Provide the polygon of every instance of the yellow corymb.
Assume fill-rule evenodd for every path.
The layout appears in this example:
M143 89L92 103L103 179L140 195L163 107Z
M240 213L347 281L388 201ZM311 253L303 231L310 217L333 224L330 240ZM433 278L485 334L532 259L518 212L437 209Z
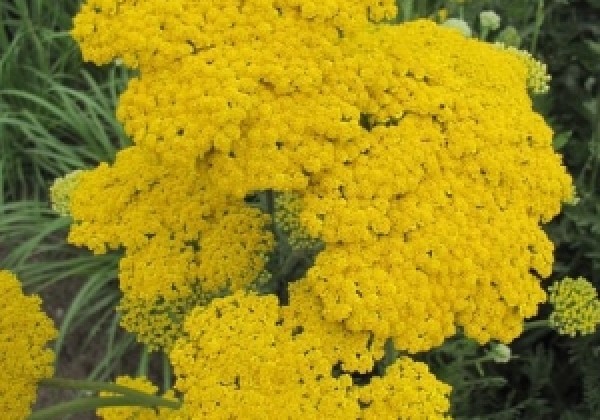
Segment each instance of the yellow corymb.
M0 412L8 420L21 420L27 417L31 410L31 405L35 401L38 381L53 376L54 352L46 347L48 342L56 337L56 331L52 322L41 309L41 301L39 297L34 295L28 296L24 295L21 289L21 284L15 275L7 271L0 271L0 294L2 298L0 302Z
M241 292L213 302L205 308L198 308L191 313L185 323L186 336L176 343L170 355L178 379L174 388L184 394L182 409L173 413L173 419L258 419L283 417L293 419L377 419L386 418L419 419L443 419L449 408L449 386L436 380L425 364L403 358L389 367L384 377L372 379L371 383L363 386L354 385L350 374L357 366L350 359L359 357L358 351L372 367L367 334L345 332L340 324L324 322L313 307L319 300L299 290L294 290L290 307L280 308L274 296L247 295ZM332 368L341 357L345 361L342 372L334 374ZM381 343L371 346L378 348Z
M218 311L232 310L233 301L220 297L248 289L278 263L266 264L282 229L294 247L314 240L322 249L307 272L290 291L290 297L301 292L315 313L295 312L320 327L318 335L330 334L358 349L366 336L377 344L392 338L397 349L418 353L439 345L459 328L482 344L496 339L507 344L521 333L523 320L534 315L546 297L539 280L551 274L553 246L539 225L552 219L573 195L570 177L552 146L552 130L533 109L529 91L544 88L543 69L523 57L423 19L397 26L385 22L395 14L395 1L222 0L112 1L91 0L81 8L72 32L87 59L103 64L117 57L140 72L120 98L117 115L135 145L120 152L114 164L103 164L84 175L71 195L70 207L74 221L69 240L98 252L123 248L119 279L125 298L121 308L149 338L153 323L140 323L148 307L160 328L172 321L168 342L185 335L182 320L192 304L203 303L188 316L213 325ZM278 345L269 347L281 329L263 320L279 316L272 298L248 299L264 317L249 330L232 314L230 335L247 334L267 354L279 357ZM179 385L200 414L215 409L215 401L234 402L235 374L232 370L225 388L220 386L207 372L213 394L200 396L194 384L182 380ZM224 343L208 330L204 352L232 369L239 369ZM274 218L246 205L246 196L268 191L279 195ZM377 349L361 349L359 362L338 350L337 358L360 372L368 368ZM285 364L292 372L265 385L274 386L306 368L291 351ZM273 409L254 389L244 404L257 403L266 414ZM306 406L324 412L332 408L315 397ZM173 350L174 363L184 369L185 352ZM191 340L185 345L193 355L197 349ZM332 383L334 399L342 398ZM249 382L258 377L246 371Z

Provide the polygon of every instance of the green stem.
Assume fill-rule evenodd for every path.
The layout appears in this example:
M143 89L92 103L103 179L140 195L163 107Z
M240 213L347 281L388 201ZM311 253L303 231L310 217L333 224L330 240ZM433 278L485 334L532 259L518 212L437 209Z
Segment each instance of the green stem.
M412 19L413 11L413 1L415 0L403 0L402 3L401 9L403 22L406 22L411 20Z
M45 409L39 410L31 414L27 420L40 420L63 419L67 416L76 413L96 411L96 409L104 407L129 406L136 405L127 397L120 396L118 397L92 397L80 398L72 401L61 403Z
M493 357L489 354L484 355L474 359L468 360L466 360L461 363L463 365L475 364L479 364L490 361L493 361Z
M597 190L597 179L599 170L600 152L600 122L598 121L600 114L600 95L597 96L596 103L596 116L597 121L594 126L591 141L594 146L594 150L592 164L592 169L590 177L589 190L593 193Z
M168 355L167 355L163 353L163 388L164 392L166 392L171 389L172 385L172 374L171 365L169 360Z
M539 35L544 19L544 0L538 0L536 14L536 19L534 25L534 31L532 37L530 48L530 52L533 56L535 54L537 47L538 39Z
M141 351L140 359L137 372L137 376L140 377L146 377L147 375L148 369L149 355L148 346L144 345Z
M538 320L534 321L524 322L524 331L528 331L532 329L539 328L552 328L552 325L551 325L549 320Z
M427 5L428 1L426 0L417 0L417 18L423 18L427 16Z
M118 394L127 399L128 405L150 407L166 407L176 409L180 407L180 402L167 399L157 396L147 394L141 391L113 383L100 382L85 380L78 380L58 378L43 379L39 382L39 386L44 386L65 389L100 391L110 392Z
M481 27L480 38L483 42L484 41L486 40L489 34L489 28L485 27L483 27L482 29Z

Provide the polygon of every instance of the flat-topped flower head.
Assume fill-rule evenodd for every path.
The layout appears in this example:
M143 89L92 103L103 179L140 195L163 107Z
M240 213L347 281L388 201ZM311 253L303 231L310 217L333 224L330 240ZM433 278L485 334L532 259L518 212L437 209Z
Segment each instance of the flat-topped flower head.
M0 302L0 413L10 419L25 419L31 411L31 405L36 400L37 384L41 379L52 377L53 373L54 352L46 347L49 341L55 338L57 333L52 322L41 309L41 299L35 295L27 296L23 294L20 283L15 275L7 271L0 271L0 294L2 298Z
M345 332L340 324L324 322L313 306L319 304L317 299L301 289L305 286L300 285L293 292L291 307L280 307L275 296L246 295L240 292L228 297L213 300L206 308L198 308L191 313L185 323L186 336L177 342L170 354L177 378L175 389L183 394L183 404L177 418L232 418L259 419L285 417L291 419L320 418L334 419L421 418L423 414L432 419L443 418L449 408L448 395L451 387L438 381L429 371L425 364L403 359L390 366L383 378L374 378L371 383L361 386L355 385L349 371L333 374L341 358L346 369L357 368L361 362L357 350L373 368L368 334Z
M524 318L533 316L546 297L538 279L552 273L553 246L539 226L555 216L572 195L571 179L552 147L552 130L533 109L528 87L539 90L538 78L521 55L467 37L425 19L400 25L378 24L395 10L394 1L309 1L287 0L129 1L115 2L88 1L75 21L74 33L86 57L101 63L116 57L140 71L120 99L117 115L136 145L120 152L113 166L101 165L84 178L71 196L74 223L69 239L97 251L124 249L120 270L121 290L138 300L168 302L189 297L197 288L213 293L246 289L257 281L270 281L264 267L278 273L277 260L267 267L264 257L281 237L280 226L292 237L301 228L300 240L315 239L324 245L302 280L320 302L320 316L354 333L373 336L378 342L392 337L398 349L419 353L440 344L459 327L482 344L496 339L506 344L520 334ZM247 196L266 191L294 195L287 214L270 224L270 216L244 204Z

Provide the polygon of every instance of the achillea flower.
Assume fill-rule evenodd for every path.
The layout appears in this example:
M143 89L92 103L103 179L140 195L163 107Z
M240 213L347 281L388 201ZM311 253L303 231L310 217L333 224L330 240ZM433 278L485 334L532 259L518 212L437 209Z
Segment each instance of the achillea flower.
M121 265L121 289L136 299L171 302L191 295L195 287L214 293L250 288L264 273L265 254L274 243L266 216L243 207L246 195L268 190L294 195L300 208L296 227L326 246L301 282L320 302L320 314L326 322L341 324L350 334L372 335L377 343L394 337L396 348L415 352L427 350L454 334L457 325L482 344L494 339L507 343L520 334L523 319L534 315L545 296L537 278L551 273L553 245L538 225L553 218L572 195L571 179L552 148L552 132L541 116L533 112L527 86L540 90L539 77L523 57L423 20L400 25L376 25L395 11L395 1L353 0L340 5L335 1L310 2L257 0L234 2L222 0L126 1L118 3L96 0L84 4L72 30L86 58L102 63L117 57L141 72L121 97L117 114L136 145L120 152L114 166L101 165L81 182L70 199L74 222L69 240L102 253L109 247L126 250Z
M267 229L271 219L257 209L246 206L242 200L221 198L208 190L207 180L190 175L189 168L161 166L156 153L133 147L120 152L113 167L104 164L82 177L71 197L71 209L75 222L70 231L69 240L76 245L84 244L97 253L103 253L110 249L125 248L125 255L120 262L120 287L125 297L118 308L123 314L121 321L123 327L138 334L138 340L154 348L170 346L181 330L180 325L187 311L216 294L250 287L262 272L267 261L266 255L273 246L273 234Z
M20 282L15 275L7 271L0 271L0 295L2 299L0 303L0 411L7 420L22 420L30 414L32 403L36 400L37 383L42 379L52 377L53 371L54 353L46 347L49 341L56 337L57 333L52 322L41 310L41 299L36 295L28 296L23 295Z
M553 311L550 317L550 323L561 334L568 335L573 337L579 333L583 335L593 333L600 322L600 301L595 287L588 281L584 278L580 277L576 279L566 278L550 286L549 290L550 292L549 301L553 306Z
M424 364L404 359L389 367L384 378L374 378L371 383L360 387L355 384L346 370L365 362L372 367L373 361L369 356L369 335L345 332L340 324L323 322L315 308L319 300L300 290L295 290L290 307L280 308L274 296L245 295L239 292L231 296L214 300L205 308L198 308L191 313L185 323L186 336L176 343L170 355L178 379L174 387L184 394L182 407L177 418L233 418L258 419L284 417L292 419L317 418L339 419L360 418L396 418L419 419L424 414L429 418L443 418L449 408L448 395L451 387L437 381ZM344 369L338 376L332 373L341 353ZM378 348L382 343L373 343L372 348ZM309 296L309 302L302 300L301 296Z
M386 374L382 377L374 377L369 385L354 389L364 407L360 419L373 420L388 418L399 418L409 420L432 419L447 419L451 418L447 413L450 408L449 395L451 390L450 386L437 380L424 363L414 361L405 356L386 369Z

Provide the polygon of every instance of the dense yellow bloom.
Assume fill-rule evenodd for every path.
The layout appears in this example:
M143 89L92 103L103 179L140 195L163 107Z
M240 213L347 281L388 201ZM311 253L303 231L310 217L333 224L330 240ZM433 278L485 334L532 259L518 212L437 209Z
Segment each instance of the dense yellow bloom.
M20 282L15 275L7 271L0 271L0 295L2 299L0 303L0 412L7 420L21 420L27 417L36 398L37 383L42 379L51 377L53 373L54 352L46 348L48 342L57 335L52 321L41 310L41 300L37 295L27 296L23 295Z
M445 414L450 408L448 397L451 390L450 386L437 380L434 375L430 373L426 364L414 361L409 358L403 358L386 369L386 376L373 378L368 386L356 388L355 390L362 404L366 406L360 418L365 420L396 419L416 420L427 419L433 420L451 418Z
M107 248L125 248L121 267L121 287L135 308L143 302L180 302L200 291L209 295L247 288L264 276L266 254L274 244L269 217L243 205L246 195L269 190L295 198L283 215L281 204L273 222L289 234L319 240L325 247L300 283L321 302L315 307L324 320L379 343L392 337L397 348L414 352L428 350L453 334L458 326L482 344L494 339L507 343L520 334L523 319L534 315L545 296L538 279L551 273L553 246L539 226L559 213L561 202L572 199L571 181L551 145L552 131L534 110L527 89L541 90L539 72L519 54L462 36L457 32L423 20L400 25L375 24L394 15L394 1L357 0L347 1L251 0L89 1L83 6L72 31L86 58L102 64L116 57L140 71L121 98L117 114L136 145L121 152L113 166L103 165L83 176L71 199L74 226L69 239L101 253ZM157 321L162 328L169 319L161 307ZM174 310L178 324L187 311Z
M549 288L550 294L549 301L553 306L553 311L550 317L551 324L557 329L560 334L574 336L578 333L583 335L593 333L600 323L600 302L595 286L584 278L581 277L576 279L566 278L554 284Z
M133 406L120 406L118 407L111 407L101 408L97 410L97 415L105 420L156 420L167 419L174 410L162 407L156 410L152 408L139 407ZM115 383L133 389L143 392L150 395L156 395L158 391L158 387L153 384L144 377L140 377L134 378L126 376L121 376L116 379ZM174 399L174 392L170 390L163 397ZM117 394L106 392L101 392L100 396L113 396Z
M271 219L258 210L245 206L242 200L220 198L209 193L206 178L191 176L187 167L161 165L158 154L135 147L121 151L112 167L105 164L80 176L77 189L71 195L71 210L75 223L71 228L69 238L72 243L87 246L98 253L123 247L126 253L120 262L120 286L125 296L119 307L123 315L121 323L127 329L138 334L138 339L154 348L169 347L181 331L181 323L186 312L210 296L226 291L249 287L262 271L267 260L266 253L273 247L273 234L266 229Z
M436 380L424 364L405 359L389 367L385 376L361 387L354 385L351 376L344 370L338 375L332 375L333 367L341 360L347 370L356 367L362 362L373 365L368 335L345 332L339 324L318 320L318 300L301 290L293 290L291 298L291 306L280 308L274 296L245 295L239 292L229 297L213 300L208 307L194 309L185 322L186 337L178 341L170 355L178 379L175 388L184 394L183 405L180 411L174 413L175 419L259 419L272 418L307 419L397 418L418 419L420 414L430 418L442 418L449 408L448 397L450 387ZM372 344L374 350L379 344Z

